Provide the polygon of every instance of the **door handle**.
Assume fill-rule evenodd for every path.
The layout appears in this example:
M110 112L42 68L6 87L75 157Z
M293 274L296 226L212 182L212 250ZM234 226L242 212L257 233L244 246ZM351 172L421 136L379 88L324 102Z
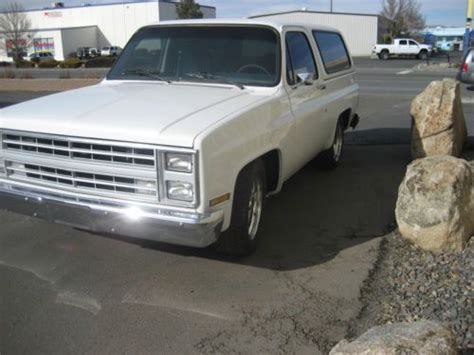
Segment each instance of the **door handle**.
M316 87L318 88L316 89L321 90L325 90L326 89L326 85L324 84L322 84Z

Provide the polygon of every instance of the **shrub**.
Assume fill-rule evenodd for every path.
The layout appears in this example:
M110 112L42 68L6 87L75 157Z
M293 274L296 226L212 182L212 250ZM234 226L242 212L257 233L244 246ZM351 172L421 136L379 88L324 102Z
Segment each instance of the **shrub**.
M116 57L98 57L90 60L85 63L85 67L88 68L107 68L111 67L114 63L116 59Z
M4 69L6 70L0 71L0 79L14 79L16 77L14 72L13 71L9 69Z
M77 68L81 66L82 65L82 61L77 58L67 58L67 59L60 63L60 67L63 68Z
M35 66L35 64L29 61L23 60L16 62L16 67L19 68L31 68Z
M20 77L20 79L33 79L33 76L29 73L22 73Z
M41 68L54 68L58 66L59 64L59 62L53 59L47 59L49 60L41 61L38 65L38 67Z

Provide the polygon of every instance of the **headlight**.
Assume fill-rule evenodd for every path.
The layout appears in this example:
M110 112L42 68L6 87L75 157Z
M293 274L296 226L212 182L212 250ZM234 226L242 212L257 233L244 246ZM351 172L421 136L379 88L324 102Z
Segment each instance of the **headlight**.
M184 182L176 181L167 181L167 195L168 199L183 201L188 202L192 202L194 199L194 188L192 184Z
M193 157L191 154L173 153L166 153L166 170L171 171L181 172L188 173L192 173L193 169Z

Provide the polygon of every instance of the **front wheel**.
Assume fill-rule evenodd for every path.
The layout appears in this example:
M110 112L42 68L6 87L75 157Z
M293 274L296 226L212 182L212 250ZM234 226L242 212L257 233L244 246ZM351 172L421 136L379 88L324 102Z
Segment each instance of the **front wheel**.
M256 161L243 169L237 179L233 200L233 204L230 227L227 231L223 232L215 246L218 252L229 255L242 256L247 256L251 254L255 251L257 242L257 234L261 219L266 189L264 164L260 161Z
M320 166L325 169L330 170L335 169L338 165L339 162L342 155L344 140L344 127L341 119L339 119L337 125L332 145L329 149L321 153L317 160Z

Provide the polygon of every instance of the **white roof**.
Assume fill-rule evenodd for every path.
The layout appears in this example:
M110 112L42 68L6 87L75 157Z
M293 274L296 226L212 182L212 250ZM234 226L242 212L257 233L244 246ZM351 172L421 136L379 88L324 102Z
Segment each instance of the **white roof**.
M307 22L299 21L289 21L282 19L269 19L261 18L249 19L246 18L242 19L202 19L184 20L162 21L151 24L145 27L151 26L170 25L247 25L266 26L274 28L280 32L286 27L292 26L305 27L312 30L330 31L340 33L337 29L327 26L323 26Z

